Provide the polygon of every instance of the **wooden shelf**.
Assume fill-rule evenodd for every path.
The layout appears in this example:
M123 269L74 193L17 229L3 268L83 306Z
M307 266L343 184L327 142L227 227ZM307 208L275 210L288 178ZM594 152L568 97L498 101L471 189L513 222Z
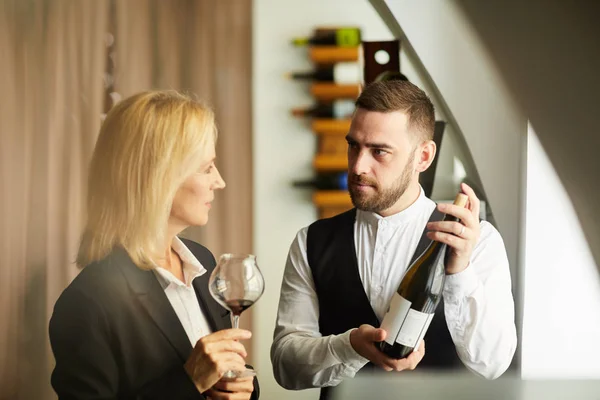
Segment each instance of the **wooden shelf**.
M337 99L356 99L360 93L360 85L356 84L351 84L343 85L332 83L322 82L312 83L310 90L311 95L320 101L329 101Z
M353 207L348 191L338 190L333 190L331 191L316 191L313 195L313 201L318 212L318 218L320 219L329 218L346 211Z
M317 154L313 161L313 166L317 172L322 172L343 171L347 170L348 166L346 154L338 154L334 155L324 154Z
M347 157L348 145L344 137L339 135L330 135L324 134L322 135L318 135L318 154L325 155L338 156L342 156Z
M309 57L314 63L326 65L341 62L351 62L359 60L359 47L357 47L318 46L313 46L309 48Z
M321 208L326 207L352 207L352 203L348 191L342 190L329 190L327 191L315 191L313 194L313 202L316 206Z
M311 124L311 127L314 132L318 134L335 135L340 135L344 136L347 135L350 129L351 119L314 119Z

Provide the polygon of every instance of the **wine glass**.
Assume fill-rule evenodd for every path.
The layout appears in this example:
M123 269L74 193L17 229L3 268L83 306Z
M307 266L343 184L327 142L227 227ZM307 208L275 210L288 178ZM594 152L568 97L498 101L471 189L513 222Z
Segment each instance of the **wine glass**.
M220 256L219 260L209 279L209 290L212 296L218 303L231 312L232 324L234 328L238 328L240 314L255 303L260 297L264 290L264 279L260 271L256 262L256 256L251 254L232 254L228 253ZM257 375L251 368L244 371L227 371L224 375L225 378L233 378Z

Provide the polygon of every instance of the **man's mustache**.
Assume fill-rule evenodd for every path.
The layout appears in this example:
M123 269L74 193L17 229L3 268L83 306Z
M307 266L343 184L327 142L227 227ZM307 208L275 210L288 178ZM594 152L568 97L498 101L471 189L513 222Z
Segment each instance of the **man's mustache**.
M377 187L377 181L372 178L366 176L360 175L356 175L350 176L349 174L349 183L351 184L362 185L366 185L370 186Z

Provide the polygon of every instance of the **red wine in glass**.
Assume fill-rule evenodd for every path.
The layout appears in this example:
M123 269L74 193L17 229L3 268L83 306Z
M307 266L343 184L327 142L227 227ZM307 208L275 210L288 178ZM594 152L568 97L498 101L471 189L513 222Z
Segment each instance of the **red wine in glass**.
M254 304L260 297L264 291L264 279L256 262L256 256L249 254L232 254L228 253L220 256L218 262L209 279L209 290L212 296L218 303L231 312L232 324L233 328L239 328L239 318L242 312ZM227 371L223 377L231 379L238 377L252 376L256 375L254 371L250 369L243 371Z

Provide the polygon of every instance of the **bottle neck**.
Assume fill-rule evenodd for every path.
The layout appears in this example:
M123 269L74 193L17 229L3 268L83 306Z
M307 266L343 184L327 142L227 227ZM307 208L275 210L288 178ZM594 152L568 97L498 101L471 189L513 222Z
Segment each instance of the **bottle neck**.
M296 46L305 46L309 44L309 38L307 37L298 37L300 38L295 38L292 40L292 44Z

